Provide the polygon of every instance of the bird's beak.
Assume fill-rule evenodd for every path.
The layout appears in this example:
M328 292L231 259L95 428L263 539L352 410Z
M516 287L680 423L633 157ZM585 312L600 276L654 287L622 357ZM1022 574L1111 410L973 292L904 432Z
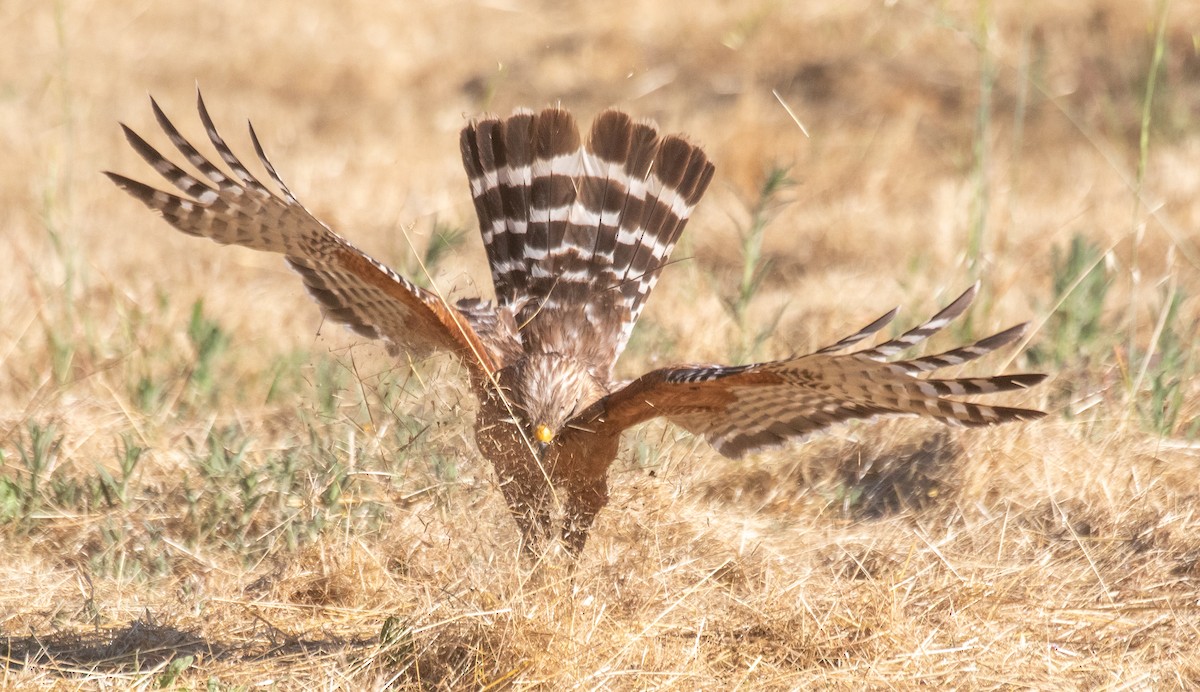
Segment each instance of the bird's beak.
M554 431L548 426L540 422L534 429L534 436L537 442L537 450L539 458L544 458L549 447L549 443L554 439Z

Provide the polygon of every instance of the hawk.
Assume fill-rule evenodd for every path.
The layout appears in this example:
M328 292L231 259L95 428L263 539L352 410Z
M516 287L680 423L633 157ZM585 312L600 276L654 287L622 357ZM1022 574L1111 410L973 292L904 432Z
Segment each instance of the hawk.
M305 209L278 175L250 125L250 139L274 190L255 177L222 139L198 93L198 116L230 176L197 150L150 99L157 123L199 177L171 162L131 129L121 125L131 147L182 194L162 191L109 171L107 177L185 234L283 255L328 317L362 335L416 356L434 351L449 352L463 361L479 403L474 436L481 454L492 463L527 554L537 554L559 537L573 555L581 552L594 519L608 501L607 474L625 429L661 417L708 441L719 452L732 458L797 439L837 422L886 414L914 414L968 427L1042 418L1042 411L966 402L954 397L1024 389L1044 380L1042 373L943 379L925 377L932 371L970 361L1019 339L1026 325L1015 326L967 346L909 360L890 359L928 338L966 310L978 289L973 286L924 324L873 347L846 352L892 322L894 309L853 334L808 355L745 365L678 365L652 371L626 383L613 380L613 369L688 219L712 179L714 168L701 148L679 135L659 135L655 126L613 109L598 115L585 142L572 115L559 107L476 120L461 130L460 148L495 290L494 300L468 299L451 303L411 282L351 245Z

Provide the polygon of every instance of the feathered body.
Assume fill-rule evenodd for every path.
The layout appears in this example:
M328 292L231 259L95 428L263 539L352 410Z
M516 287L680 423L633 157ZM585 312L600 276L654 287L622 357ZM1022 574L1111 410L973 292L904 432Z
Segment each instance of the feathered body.
M611 393L612 370L691 212L708 185L714 170L701 150L677 136L660 138L652 124L638 123L617 110L598 116L585 143L573 118L566 110L548 109L539 113L519 112L506 119L483 119L462 130L460 146L495 287L497 312L512 315L520 351L498 371L497 387L478 387L483 403L477 421L477 445L499 470L503 489L531 546L547 539L554 489L561 490L567 518L564 534L570 547L581 548L593 516L608 499L604 478L617 450L618 435L598 435L576 421L576 429L564 429L573 418ZM521 431L495 422L515 419L525 424Z
M558 530L571 552L581 551L596 513L607 503L607 475L624 429L661 416L699 435L731 458L799 438L837 421L894 413L922 415L966 426L1039 418L1042 412L965 402L947 397L998 392L1033 386L1043 375L1018 375L940 380L920 377L930 371L974 359L1019 338L1023 325L941 354L891 363L887 359L927 338L965 310L976 293L973 287L926 323L876 347L846 354L840 353L882 329L897 313L893 310L860 331L810 355L781 361L736 366L692 365L659 369L623 385L612 380L613 368L690 215L713 177L713 166L699 147L614 110L600 114L585 141L570 113L556 108L476 121L461 131L460 146L495 288L495 301L468 299L449 305L362 253L306 212L275 172L251 128L253 147L279 192L273 192L251 174L219 136L201 100L199 110L211 142L235 177L229 177L184 139L154 103L155 117L176 148L202 174L197 178L172 163L126 127L126 135L136 151L185 196L163 192L114 173L108 177L185 233L283 254L330 318L407 352L450 351L467 364L472 387L481 402L476 423L477 447L493 465L528 552L537 552ZM563 509L562 525L556 524L555 507Z

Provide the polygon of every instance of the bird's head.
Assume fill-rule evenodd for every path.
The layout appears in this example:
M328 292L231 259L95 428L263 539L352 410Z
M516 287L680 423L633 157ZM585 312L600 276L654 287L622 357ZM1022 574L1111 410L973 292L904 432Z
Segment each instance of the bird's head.
M605 394L604 388L586 366L575 359L552 353L527 357L518 365L516 386L513 390L518 408L530 435L542 451L552 444L570 419Z

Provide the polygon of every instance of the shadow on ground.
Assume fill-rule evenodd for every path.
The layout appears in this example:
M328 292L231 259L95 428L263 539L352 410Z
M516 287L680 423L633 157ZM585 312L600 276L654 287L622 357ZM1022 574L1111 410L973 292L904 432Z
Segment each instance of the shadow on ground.
M236 644L215 642L193 632L137 620L126 627L97 629L93 633L62 632L45 635L34 633L24 637L9 636L0 641L0 665L9 670L37 671L59 676L144 674L168 670L173 661L191 661L262 660L328 653L351 653L378 646L378 638L347 639L334 637L311 639L282 636L277 630L264 642L260 640Z
M960 459L963 449L946 431L940 431L922 440L886 449L874 450L860 446L847 450L838 469L842 490L845 495L844 510L852 517L862 519L878 519L906 512L918 512L944 500L958 490L960 483Z

